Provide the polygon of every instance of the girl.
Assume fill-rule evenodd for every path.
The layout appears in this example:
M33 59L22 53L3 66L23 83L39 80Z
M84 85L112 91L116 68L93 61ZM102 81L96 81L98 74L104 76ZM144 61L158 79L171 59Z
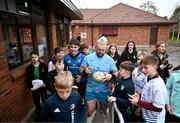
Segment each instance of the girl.
M120 61L120 55L118 54L117 47L114 43L113 45L110 45L110 46L107 53L110 57L114 59L115 62L118 69L119 69Z
M131 61L132 63L136 63L137 61L137 52L136 47L134 41L129 41L126 46L124 50L121 55L121 62L126 61Z
M167 71L173 67L173 65L169 63L168 59L168 55L166 51L166 48L167 46L165 42L159 42L159 43L155 45L155 49L151 54L158 58L158 68L157 70L160 76L161 76L165 83L166 83L167 79L169 76L169 71Z

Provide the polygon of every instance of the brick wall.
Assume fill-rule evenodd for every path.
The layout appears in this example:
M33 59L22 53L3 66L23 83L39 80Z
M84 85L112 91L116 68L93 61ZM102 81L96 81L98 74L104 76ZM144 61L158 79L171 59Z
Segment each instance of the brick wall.
M56 28L55 13L52 12L54 11L50 11L48 15L48 24L49 38L49 42L50 46L49 49L50 47L50 51L51 57L54 53L53 52L53 49L57 47L57 43Z
M1 23L0 25L0 122L8 121L11 122L18 122L22 120L27 114L31 109L33 105L31 96L30 92L27 87L25 83L25 69L26 65L22 66L20 67L22 68L17 68L13 70L9 70L8 65L7 59L6 52L3 41L2 40L2 36Z
M158 31L157 43L158 42L163 41L168 42L169 38L170 28L169 26L159 26Z
M108 40L108 45L114 43L118 45L126 45L127 42L131 40L135 41L136 45L149 45L150 43L150 26L119 26L118 29L118 37L109 37ZM94 45L96 41L99 37L99 28L97 27L93 27L93 31L92 31L92 27L88 26L73 26L72 31L72 37L76 38L81 32L86 32L87 34L87 38L85 39L81 38L81 42L84 43L89 44L87 45L92 45L92 36L93 38L93 43ZM169 37L169 27L167 26L159 26L158 39L158 41L163 40L167 41ZM91 35L92 33L93 32L93 36Z
M149 26L122 26L118 28L118 37L117 44L120 45L126 45L127 42L131 40L136 42L134 43L137 45L147 45L149 44L150 34L150 30Z

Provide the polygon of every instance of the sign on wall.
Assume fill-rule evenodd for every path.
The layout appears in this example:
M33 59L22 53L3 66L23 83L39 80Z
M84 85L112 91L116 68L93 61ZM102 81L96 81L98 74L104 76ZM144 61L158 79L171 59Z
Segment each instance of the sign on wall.
M87 38L87 33L85 32L81 32L80 34L81 38Z

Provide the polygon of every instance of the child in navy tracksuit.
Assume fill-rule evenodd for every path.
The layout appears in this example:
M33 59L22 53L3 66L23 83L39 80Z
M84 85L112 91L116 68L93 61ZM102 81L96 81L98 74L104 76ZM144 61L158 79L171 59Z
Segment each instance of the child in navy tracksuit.
M78 122L85 122L86 116L86 109L85 104L83 100L77 92L73 91L72 92L73 78L70 72L69 71L65 71L62 73L58 74L57 78L56 76L55 79L55 88L57 92L58 93L55 93L50 97L46 101L40 116L40 122L73 122L71 123Z
M115 102L117 103L117 106L120 111L122 114L125 122L131 122L131 121L133 114L133 109L132 105L128 99L129 98L128 95L130 95L134 93L135 89L131 76L132 70L133 72L134 67L133 63L129 61L124 61L126 62L122 62L120 65L119 73L121 78L117 78L115 81L116 85L115 90L113 93L113 95L108 98L108 100L110 103ZM116 122L120 122L119 121L117 114L115 113L114 121Z

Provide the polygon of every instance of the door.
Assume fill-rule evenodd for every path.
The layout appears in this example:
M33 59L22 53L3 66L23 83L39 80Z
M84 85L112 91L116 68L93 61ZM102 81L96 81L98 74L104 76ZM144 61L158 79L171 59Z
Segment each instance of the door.
M157 42L158 30L158 26L157 25L153 25L151 26L150 37L150 45L155 45Z

